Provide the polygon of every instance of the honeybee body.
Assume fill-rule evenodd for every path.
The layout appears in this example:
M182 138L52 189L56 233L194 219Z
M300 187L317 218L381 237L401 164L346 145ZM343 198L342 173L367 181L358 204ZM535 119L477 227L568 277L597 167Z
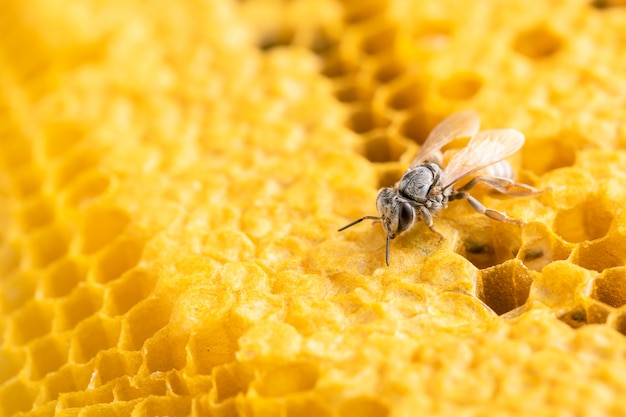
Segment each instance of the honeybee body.
M449 200L465 199L476 211L496 220L522 225L522 221L510 218L504 213L485 207L467 192L479 182L483 182L501 193L520 195L531 195L541 192L531 186L513 182L514 173L510 165L504 159L519 150L524 142L524 136L516 130L506 129L478 131L479 121L477 115L472 112L461 112L447 118L433 129L411 165L394 187L387 187L379 191L376 203L379 216L365 216L339 229L341 231L367 219L380 221L387 235L386 244L386 262L389 266L389 242L399 234L411 228L419 218L435 233L444 238L433 226L433 217L448 205ZM456 138L471 136L470 141L466 147L452 157L445 168L440 165L442 158L441 148ZM452 186L472 174L476 174L468 183L457 189Z

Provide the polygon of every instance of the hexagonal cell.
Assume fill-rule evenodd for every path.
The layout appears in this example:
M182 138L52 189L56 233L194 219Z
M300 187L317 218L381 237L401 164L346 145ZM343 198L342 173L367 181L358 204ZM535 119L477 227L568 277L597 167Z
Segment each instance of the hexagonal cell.
M77 260L69 258L65 258L51 265L45 272L41 282L42 292L45 297L50 297L54 298L64 296L70 293L80 282L84 281L86 274L86 266Z
M83 253L89 254L97 251L109 244L124 231L130 222L130 217L128 213L120 208L107 206L95 205L91 205L85 210L80 229L81 243Z
M621 308L612 314L608 320L608 324L623 335L626 336L626 308Z
M489 268L503 263L516 257L522 244L520 228L514 225L499 223L480 215L472 215L460 217L455 217L454 212L464 208L449 208L449 212L444 215L449 218L454 218L456 229L459 233L459 238L454 250L474 264L479 269Z
M385 163L378 166L376 170L378 178L378 188L388 187L392 187L399 181L406 170L400 163Z
M122 328L122 334L120 340L120 346L126 350L140 350L146 341L169 322L171 314L171 307L161 299L153 298L148 298L139 303L138 305L123 317Z
M441 82L438 89L439 94L446 99L459 101L462 100L469 100L478 94L484 82L483 77L478 74L470 72L460 72L453 75Z
M386 104L391 108L395 110L404 110L415 107L423 101L424 96L426 89L422 82L412 80L396 86L395 87L387 99Z
M254 373L252 369L244 366L237 362L233 362L228 364L214 367L212 373L213 386L210 393L212 400L216 403L220 403L241 393L245 393L254 377Z
M13 192L16 197L21 198L27 198L39 191L44 180L44 175L38 167L26 166L15 173L13 180Z
M389 137L383 134L373 134L363 142L363 155L370 161L376 163L392 162L399 161L401 157L408 149L407 144L403 141L395 137Z
M54 218L54 209L51 201L47 198L41 196L37 196L25 202L16 215L16 218L25 232L28 232L32 230L46 225L52 222Z
M338 56L329 56L324 62L324 66L322 70L322 74L327 77L332 78L339 78L347 76L353 74L359 70L359 66L356 62L350 61Z
M38 276L32 271L25 270L14 274L4 281L0 281L0 312L7 315L20 307L33 298L35 292Z
M361 134L371 131L378 128L386 128L390 123L389 119L384 114L370 109L362 108L354 111L350 116L348 123L348 127L356 133Z
M68 249L71 236L67 228L60 224L54 223L44 228L38 229L29 236L27 247L30 258L33 265L40 268L46 266L65 255Z
M42 378L47 374L56 371L62 366L67 363L69 348L69 342L66 335L52 335L32 341L28 346L28 350L29 366L27 367L29 374L31 380L38 380Z
M396 60L392 60L390 57L385 59L378 59L378 66L375 71L374 76L375 80L381 83L387 83L392 81L402 75L406 70L406 65L402 62Z
M352 83L345 83L338 88L335 92L335 96L336 96L338 100L344 103L365 102L370 101L373 95L371 89L365 86Z
M430 132L442 119L427 112L418 110L416 111L412 111L401 124L400 131L402 135L412 140L421 145L424 143Z
M96 282L105 283L120 277L125 272L136 266L139 262L142 255L145 241L142 238L133 236L128 236L114 242L100 253L98 255L96 262L96 266L93 272L93 278Z
M559 210L554 220L554 231L560 236L567 241L577 243L592 240L600 239L606 235L614 218L614 212L608 208L603 203L603 199L596 195L592 195L584 202L569 209Z
M110 185L111 181L110 177L104 173L95 170L86 172L77 177L71 184L69 184L63 197L63 204L73 207L79 207L106 192Z
M19 310L18 310L9 318L8 327L8 335L7 340L11 343L19 345L24 344L38 337L48 334L51 330L54 313L53 304L43 301L31 301Z
M525 304L528 298L532 282L537 275L537 273L528 269L518 260L511 260L502 264L486 269L480 271L479 276L477 292L480 299L499 315L501 315Z
M93 367L89 365L68 364L63 366L56 372L47 374L41 382L43 391L42 396L42 401L56 401L62 393L81 391L87 388L90 383L93 376Z
M439 50L443 49L448 45L453 34L452 26L450 22L433 20L416 23L413 33L413 38L415 42L420 48L434 50Z
M572 252L570 259L573 263L582 267L600 272L606 269L616 267L623 266L626 261L626 242L622 239L611 238L607 237L595 241L589 242L585 241L577 245Z
M80 363L84 363L95 357L97 353L113 347L117 345L120 333L121 325L120 319L96 316L87 319L76 326L72 336L70 352L70 358L73 362Z
M339 407L339 417L387 417L390 413L389 406L385 404L376 398L366 396L362 396L349 399L343 402Z
M147 297L155 287L157 279L155 275L145 270L139 269L133 269L124 274L120 279L112 283L107 288L105 294L104 312L110 316L121 315L126 313L134 306Z
M95 149L91 143L89 147L83 146L71 152L64 152L63 159L56 168L53 174L54 184L57 189L62 189L81 174L98 166L100 161L103 150L96 147Z
M386 3L374 0L366 0L368 1L354 2L349 2L344 4L344 18L347 24L353 24L374 18L382 14L386 7Z
M545 224L533 222L528 224L523 231L522 245L516 257L521 260L530 270L541 271L543 267L555 261L564 260L569 257L575 245L569 244L553 233Z
M22 258L21 241L5 241L0 247L0 276L5 277L11 276L11 273L17 269L20 265Z
M382 24L377 26L376 31L367 35L367 36L362 43L362 49L366 54L373 55L392 49L397 36L397 27L394 25L383 26Z
M626 268L624 266L606 269L593 280L592 290L590 296L593 298L610 306L616 308L626 305Z
M73 328L79 323L99 311L102 306L103 292L102 288L89 285L82 285L75 288L71 293L69 297L57 305L57 311L55 315L55 329L59 331L65 331Z
M120 377L128 375L129 376L135 376L141 365L143 358L140 352L133 352L113 350L107 350L98 355L96 359L94 368L98 370L97 381L92 381L95 386L102 385Z
M319 371L316 364L305 362L294 363L283 365L269 371L262 376L261 380L254 384L256 389L260 395L270 397L282 397L289 394L311 390L314 388L318 378Z
M568 167L572 166L576 161L576 155L577 151L574 144L568 141L564 141L557 138L529 138L521 150L523 163L523 167L531 171L536 174L540 175L559 168Z
M589 300L585 300L585 309L587 324L605 324L607 321L610 314L612 313L613 309L607 305L601 302L591 299L587 299Z
M0 415L7 416L14 416L22 412L30 411L32 408L39 391L39 389L36 384L20 379L18 379L0 387Z
M268 51L275 48L280 47L285 47L290 45L293 41L295 33L293 28L283 26L281 27L276 27L270 31L264 31L260 34L259 39L257 43L260 50L264 51Z
M7 381L19 373L24 366L26 357L24 350L22 349L6 346L5 346L0 349L0 387Z
M531 59L542 59L556 54L563 46L564 41L561 36L555 33L553 29L546 25L539 25L528 29L518 34L513 42L513 49L517 52Z

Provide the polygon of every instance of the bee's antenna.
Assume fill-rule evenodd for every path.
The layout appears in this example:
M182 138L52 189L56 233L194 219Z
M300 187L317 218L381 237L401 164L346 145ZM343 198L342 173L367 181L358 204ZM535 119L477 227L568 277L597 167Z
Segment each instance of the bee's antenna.
M361 222L364 220L371 220L380 221L381 219L380 217L374 216L365 216L363 217L358 219L339 229L338 228L338 232L340 232Z
M389 266L389 262L390 244L390 236L391 235L387 234L386 245L386 265Z

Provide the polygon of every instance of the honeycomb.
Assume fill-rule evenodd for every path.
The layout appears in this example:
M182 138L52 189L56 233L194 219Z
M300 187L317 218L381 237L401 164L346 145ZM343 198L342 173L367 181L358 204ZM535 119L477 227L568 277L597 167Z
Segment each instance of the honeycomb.
M186 1L6 0L0 22L0 416L366 416L626 416L626 154L626 30L624 1L553 0L529 4L524 0L294 0ZM546 191L537 197L510 198L480 190L472 193L486 205L526 222L524 227L492 221L455 201L434 220L443 243L421 223L392 242L390 267L384 264L385 235L380 225L361 224L339 234L336 229L375 210L377 190L398 181L432 127L449 114L467 108L480 113L484 128L515 128L525 133L527 143L514 161L519 180Z

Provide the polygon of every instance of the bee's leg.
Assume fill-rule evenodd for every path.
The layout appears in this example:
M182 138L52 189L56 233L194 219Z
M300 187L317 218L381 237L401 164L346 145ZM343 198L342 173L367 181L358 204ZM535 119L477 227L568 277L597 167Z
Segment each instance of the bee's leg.
M499 192L505 194L521 196L535 195L544 192L526 184L513 182L513 180L505 177L487 176L477 176L465 185L457 190L459 192L464 192L468 191L475 186L478 182L482 182L498 191Z
M423 206L418 206L419 214L422 220L430 229L433 232L439 236L441 240L445 240L445 237L438 231L434 228L432 215L428 209Z
M450 198L457 199L463 199L467 200L474 210L491 218L499 221L517 224L517 225L522 226L524 225L524 222L516 219L511 218L504 213L496 210L487 208L475 198L468 193L464 191L456 191Z

